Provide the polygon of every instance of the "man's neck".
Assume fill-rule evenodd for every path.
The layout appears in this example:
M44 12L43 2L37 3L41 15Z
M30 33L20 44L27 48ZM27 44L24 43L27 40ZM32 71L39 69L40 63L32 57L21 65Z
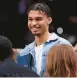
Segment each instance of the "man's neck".
M50 34L51 33L48 32L44 33L44 34L39 36L35 36L36 45L38 46L46 42L50 36Z

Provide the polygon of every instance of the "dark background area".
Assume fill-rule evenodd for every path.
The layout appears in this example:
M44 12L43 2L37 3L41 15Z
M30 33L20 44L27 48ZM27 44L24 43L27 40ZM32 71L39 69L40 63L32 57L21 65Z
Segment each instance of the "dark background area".
M32 4L32 3L41 2L46 2L44 3L48 4L52 11L53 15L53 19L54 31L58 34L56 30L57 30L58 27L62 27L64 32L62 33L64 34L73 35L77 36L77 22L72 22L69 20L67 19L71 16L73 16L77 17L77 0L26 0L26 2L24 2L25 0L1 0L0 3L0 35L4 35L8 37L12 42L13 43L13 47L18 48L22 48L27 44L28 44L34 40L33 36L32 35L27 26L27 15L26 13L28 6ZM18 2L22 1L26 4L25 5L26 8L24 13L20 13L19 10L19 5L20 3Z

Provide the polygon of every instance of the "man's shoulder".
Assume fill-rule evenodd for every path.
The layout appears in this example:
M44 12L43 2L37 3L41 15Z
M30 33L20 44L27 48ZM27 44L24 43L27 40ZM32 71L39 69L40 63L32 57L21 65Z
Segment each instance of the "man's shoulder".
M30 53L30 50L34 48L34 42L31 43L27 45L25 45L25 47L20 53L21 56L26 55Z
M67 39L60 37L58 37L59 43L62 44L70 44L71 46L71 44Z
M25 46L32 47L33 47L35 43L36 42L33 42L27 45Z
M67 40L66 39L61 37L55 33L54 32L50 34L53 34L51 35L51 39L58 42L60 44L70 44L71 46L71 43Z
M21 76L21 77L40 77L35 73L26 67L24 67L25 66L15 63L12 65L12 64L7 63L7 65L2 65L0 66L0 78L1 76L3 77L3 76L8 77L9 76L9 77L20 77ZM4 71L3 69L5 69ZM8 65L8 66L7 66ZM14 65L14 66L13 65ZM13 66L13 67L12 67Z
M26 44L24 49L32 49L33 48L35 43L33 42L27 45Z

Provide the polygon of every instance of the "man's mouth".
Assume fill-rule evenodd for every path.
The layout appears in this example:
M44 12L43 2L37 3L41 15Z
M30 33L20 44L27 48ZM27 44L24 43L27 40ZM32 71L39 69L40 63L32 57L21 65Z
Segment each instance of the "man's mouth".
M33 31L38 31L40 29L38 28L32 28Z

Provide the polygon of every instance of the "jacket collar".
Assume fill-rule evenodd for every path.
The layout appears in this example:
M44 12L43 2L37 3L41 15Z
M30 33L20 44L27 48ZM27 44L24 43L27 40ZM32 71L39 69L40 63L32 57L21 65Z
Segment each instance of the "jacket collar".
M47 42L52 41L53 41L59 38L59 36L53 32L54 33L50 33L50 37L48 38Z
M59 37L56 33L52 32L54 33L50 33L50 36L48 40L46 41L48 42L57 40ZM30 44L29 44L28 48L29 46L29 50L31 50L35 47L36 43L35 41L33 42Z
M50 36L46 42L53 41L59 38L59 37L56 33L52 32L54 33L50 33ZM33 43L36 44L35 40Z

